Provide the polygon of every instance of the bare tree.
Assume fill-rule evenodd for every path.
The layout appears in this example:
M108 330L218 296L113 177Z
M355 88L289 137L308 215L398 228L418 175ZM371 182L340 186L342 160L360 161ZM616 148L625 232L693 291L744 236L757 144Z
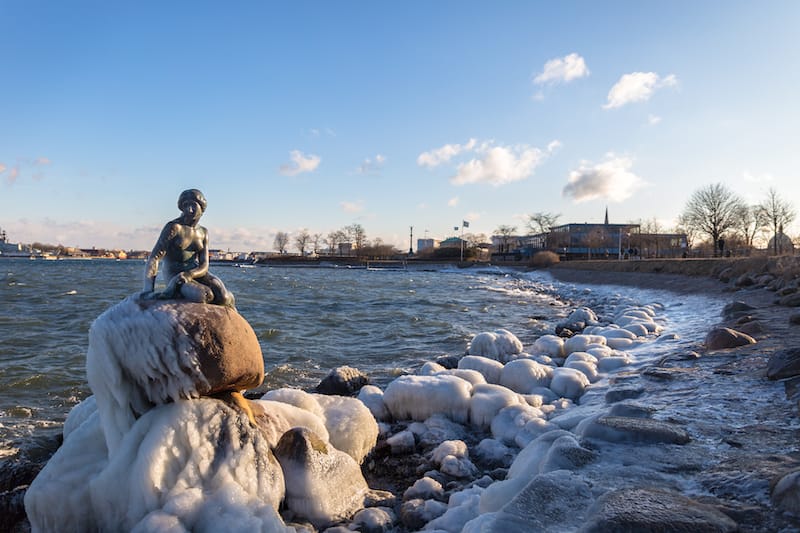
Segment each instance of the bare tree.
M517 230L516 226L502 225L495 229L494 235L499 236L502 243L500 253L509 252L509 244L511 237L515 234Z
M362 225L357 223L344 227L344 231L352 243L354 248L357 250L364 248L367 243L366 233Z
M551 227L555 226L561 215L556 213L544 212L537 212L526 216L528 216L527 226L533 233L537 234L548 233Z
M299 232L295 237L294 241L297 248L301 256L305 256L305 250L308 245L310 241L311 237L307 229L303 228Z
M341 253L340 246L341 248L341 244L347 241L347 237L345 233L341 230L336 230L328 233L327 237L325 239L327 245L331 254Z
M767 193L767 197L758 207L772 230L773 236L773 254L778 255L779 239L779 234L783 228L790 224L795 219L796 215L795 209L791 203L782 199L774 188L770 188Z
M320 245L323 240L323 235L320 233L316 233L311 236L311 242L314 255L318 255L320 251Z
M682 216L684 223L689 227L696 229L699 233L706 234L711 238L715 257L718 250L721 254L723 248L721 239L725 232L735 227L742 212L743 200L722 183L716 183L700 188L693 193L684 209Z
M735 227L740 235L743 245L746 249L746 254L750 255L756 236L765 228L767 221L764 211L758 206L753 206L743 205Z
M277 231L274 240L274 245L278 250L280 254L285 254L289 240L289 235L287 232Z

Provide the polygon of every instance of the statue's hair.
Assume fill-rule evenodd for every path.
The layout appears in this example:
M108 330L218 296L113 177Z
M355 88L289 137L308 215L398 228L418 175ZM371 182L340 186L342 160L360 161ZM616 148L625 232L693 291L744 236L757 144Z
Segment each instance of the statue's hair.
M197 202L201 207L204 212L207 206L207 201L202 192L197 189L189 189L182 192L179 197L178 202L178 206L180 210L184 201L189 200Z

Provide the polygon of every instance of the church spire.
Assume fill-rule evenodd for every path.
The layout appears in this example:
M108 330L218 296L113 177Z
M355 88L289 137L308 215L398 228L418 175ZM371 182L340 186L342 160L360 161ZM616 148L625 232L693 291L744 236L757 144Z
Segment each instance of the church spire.
M604 224L607 225L609 224L608 211L608 209L606 205L605 214Z

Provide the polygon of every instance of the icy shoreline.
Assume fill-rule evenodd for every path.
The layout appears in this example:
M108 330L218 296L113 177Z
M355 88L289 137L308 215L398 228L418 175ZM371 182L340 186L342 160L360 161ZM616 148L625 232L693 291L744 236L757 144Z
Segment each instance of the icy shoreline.
M756 519L739 516L745 512L762 518L769 514L768 489L757 484L732 495L733 502L741 500L741 506L711 499L712 492L696 474L709 468L708 456L727 446L724 454L750 447L719 438L719 434L731 431L729 418L708 422L716 413L701 402L735 397L734 391L714 385L720 363L729 365L733 356L706 353L697 360L691 352L704 332L692 332L696 339L685 342L672 336L653 343L655 332L646 332L652 339L631 352L642 362L616 370L589 386L572 373L558 391L575 399L547 398L544 390L519 392L502 385L502 370L489 360L507 367L512 361L530 361L545 367L549 362L541 357L547 352L526 354L508 335L491 332L493 344L512 348L513 354L487 348L489 357L470 355L461 369L440 368L433 361L416 374L421 378L440 376L439 383L421 386L430 391L456 383L456 392L446 389L445 398L467 402L466 412L448 406L449 419L434 410L411 415L422 403L412 393L411 410L404 399L375 400L376 390L367 388L362 400L382 419L381 404L424 420L385 420L381 425L382 436L375 451L363 465L370 486L392 467L396 478L387 484L398 500L367 508L342 525L372 531L412 531L428 524L427 530L464 531L505 529L523 519L543 530L577 530L590 524L589 509L595 519L611 506L634 500L644 504L652 498L675 503L674 521L679 509L693 508L706 520L716 520L726 528L730 525L718 512L721 508L736 516L740 526ZM513 502L515 493L525 502L541 491L565 495L547 508L534 505L497 507L497 503ZM774 388L747 374L748 386L763 387L752 409L738 410L743 417L753 416L762 401L778 403ZM601 288L598 308L611 317L615 289ZM506 385L526 381L515 379L526 371L535 374L541 368L517 363L518 368L506 378ZM642 312L656 325L663 321L661 305ZM582 367L588 381L593 360L582 357L571 366ZM705 324L716 319L723 302L719 299L716 309L706 308ZM764 453L780 453L781 443L760 442ZM285 521L302 529L311 525L284 512ZM588 341L576 352L606 351ZM524 421L528 431L519 443L517 421ZM682 311L678 301L665 300L668 311ZM689 495L702 505L696 508L684 499ZM469 383L468 400L458 381ZM405 499L403 481L411 485ZM575 293L594 298L579 287ZM654 420L633 425L631 420ZM599 424L599 413L608 415ZM462 420L466 424L454 424L452 419ZM601 360L620 356L611 353ZM534 510L533 516L519 514ZM712 510L701 506L714 503ZM443 400L432 401L441 407Z

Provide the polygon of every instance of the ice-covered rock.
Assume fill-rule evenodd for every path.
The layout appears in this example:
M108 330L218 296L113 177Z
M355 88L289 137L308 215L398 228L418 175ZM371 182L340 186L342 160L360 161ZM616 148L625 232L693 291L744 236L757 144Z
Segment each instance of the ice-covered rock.
M529 359L518 359L509 362L501 369L500 384L501 385L521 394L528 394L538 387L549 387L554 368Z
M424 500L419 498L414 498L403 503L400 510L401 520L405 526L414 531L419 530L429 522L443 515L447 510L447 504L433 499Z
M285 505L296 514L308 520L318 528L349 517L363 507L365 496L369 489L358 464L351 456L331 446L306 428L294 428L284 434L275 449L275 454L283 470L286 482Z
M396 455L408 454L413 452L416 445L416 441L414 433L407 430L403 430L393 435L386 440L387 443L390 447L392 453Z
M550 388L556 395L573 400L578 399L583 393L586 387L591 384L585 374L578 370L571 368L558 367L554 370Z
M31 485L26 495L26 510L34 530L46 531L129 530L153 530L157 525L178 524L185 530L222 529L233 519L247 528L286 531L276 510L285 493L283 472L271 452L266 438L237 411L216 399L199 399L190 401L182 400L154 407L138 418L118 444L117 452L109 458L103 437L99 413L90 416L72 432Z
M477 371L482 374L487 382L493 384L499 384L500 382L503 366L501 362L483 356L469 355L462 358L458 364L458 368Z
M367 454L374 448L379 432L377 422L369 410L358 399L341 396L332 396L315 394L314 397L322 408L326 427L330 437L330 442L335 448L348 454L358 463L362 463Z
M474 518L478 515L478 506L480 499L480 495L483 489L479 487L474 487L463 491L452 494L449 499L447 511L443 514L430 522L422 529L427 531L434 530L442 530L451 533L460 533L463 529L465 524Z
M410 419L420 421L424 421L435 414L443 414L460 423L466 423L469 419L469 410L472 386L466 381L457 377L448 375L418 376L405 375L397 378L388 385L384 392L384 402L392 415L396 418L402 420Z
M564 349L564 341L561 337L554 335L543 335L534 342L532 352L535 354L545 354L552 357L564 357L565 354Z
M499 411L495 417L491 420L491 429L493 437L502 443L508 445L513 445L518 434L525 427L527 423L533 420L545 420L544 413L539 409L526 404L519 404L506 407Z
M594 500L589 483L578 474L564 470L559 470L536 476L496 512L483 515L465 524L462 533L495 533L526 532L559 533L566 531L578 531L585 520L586 510Z
M421 499L435 499L442 498L444 494L444 490L441 484L437 481L429 477L425 476L425 477L418 479L412 486L405 490L403 497L404 500Z
M95 320L90 328L87 358L87 377L97 403L109 452L113 456L123 437L139 417L156 405L187 398L197 398L225 391L239 391L260 385L264 375L263 359L258 339L246 320L231 307L196 303L180 300L142 300L133 295L108 309Z
M375 419L379 421L388 421L391 417L389 412L383 400L383 392L379 387L372 385L366 385L360 390L357 398L369 409Z
M511 405L517 405L522 402L518 394L507 388L499 385L487 384L483 384L474 387L470 403L469 413L470 422L476 426L488 428L494 418L500 410Z
M485 357L503 362L512 359L514 355L522 353L523 345L515 335L509 331L504 329L499 329L492 332L483 332L476 335L469 344L467 351L468 355L476 355Z
M455 368L457 369L448 369L440 372L439 375L452 375L468 381L473 386L487 383L487 382L483 375L476 370L464 369Z
M568 355L574 352L585 352L593 347L591 345L597 345L602 346L606 345L606 338L599 335L592 335L578 334L566 340L564 345L565 353Z

